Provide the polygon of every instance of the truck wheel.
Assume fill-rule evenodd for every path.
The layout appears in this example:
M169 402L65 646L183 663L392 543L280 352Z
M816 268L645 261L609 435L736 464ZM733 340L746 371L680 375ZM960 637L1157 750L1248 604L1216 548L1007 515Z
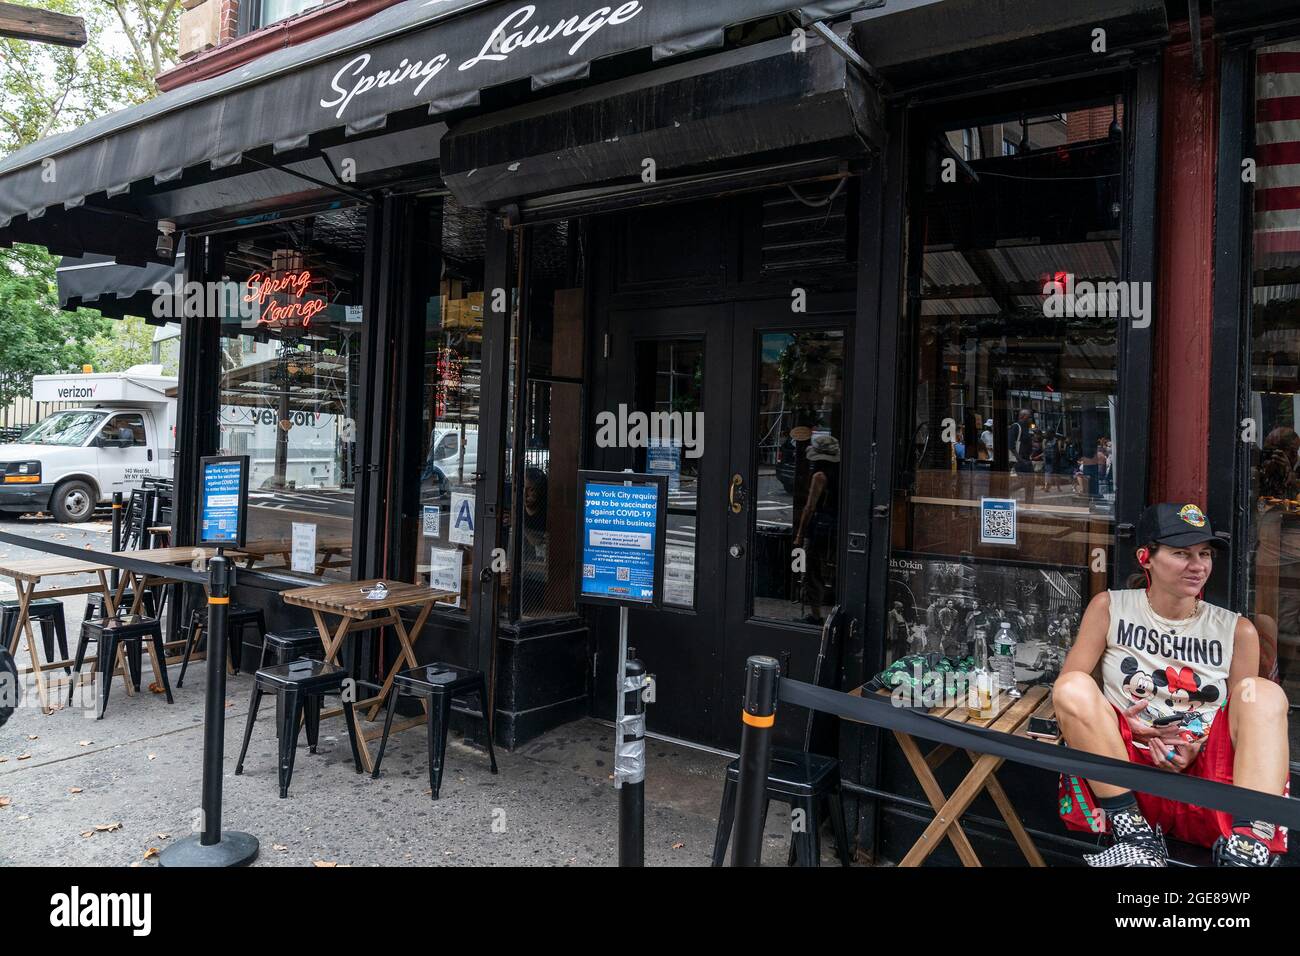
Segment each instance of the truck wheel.
M80 480L71 480L59 486L52 497L52 510L58 521L66 523L75 523L87 521L93 516L96 503L96 492L87 482Z

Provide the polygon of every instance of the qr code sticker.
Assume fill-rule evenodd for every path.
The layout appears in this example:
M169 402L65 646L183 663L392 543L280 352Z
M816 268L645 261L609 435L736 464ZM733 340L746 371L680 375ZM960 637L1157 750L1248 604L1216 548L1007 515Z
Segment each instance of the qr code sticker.
M626 582L630 580L630 569L626 567L618 567L616 570L616 580L622 582Z
M596 575L594 564L583 564L583 577L587 579L594 579Z
M1017 540L1016 517L1013 503L993 502L986 500L981 506L981 542L992 544L1015 544Z

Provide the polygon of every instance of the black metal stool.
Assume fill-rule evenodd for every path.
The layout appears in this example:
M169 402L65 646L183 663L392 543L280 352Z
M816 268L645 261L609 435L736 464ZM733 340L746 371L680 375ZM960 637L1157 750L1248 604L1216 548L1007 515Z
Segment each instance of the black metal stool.
M230 605L227 614L227 638L231 671L235 674L240 674L240 639L246 627L255 626L259 634L264 640L266 633L264 614L261 609L242 605ZM178 688L182 687L190 658L194 649L202 639L202 635L207 625L207 606L193 610L180 672L177 683Z
M33 625L39 624L46 661L53 661L56 637L61 660L67 660L69 656L64 613L62 603L55 599L34 599L28 605L28 616ZM0 601L0 647L9 648L17 637L16 630L19 613L19 602L15 600Z
M93 592L88 595L82 622L104 617L105 598L103 594L99 592ZM150 589L145 592L142 602L142 608L147 616L157 617L153 591ZM123 591L120 608L128 609L134 604L134 593L133 589L128 588Z
M324 649L318 630L314 628L297 628L271 632L267 632L264 636L258 669L266 667L268 652L273 656L273 664L280 665L304 658L323 659ZM276 712L277 728L282 717L282 709L279 696L277 696Z
M255 677L243 741L235 773L240 776L262 696L268 691L276 694L280 705L277 732L279 747L278 773L281 798L286 798L293 770L297 742L302 723L306 723L310 753L316 753L322 696L335 693L342 697L344 714L356 772L362 772L350 693L345 693L346 670L331 664L308 659L301 659L284 664L257 670Z
M174 702L167 671L161 628L157 619L141 615L121 615L102 621L91 621L83 623L70 682L69 705L73 700L78 677L85 658L88 642L94 639L97 643L97 670L99 674L99 705L95 719L101 719L105 713L118 647L125 645L127 650L128 678L139 693L142 668L143 640L151 640L159 667L163 687L169 704Z
M838 719L824 712L809 710L805 720L802 748L773 747L762 815L766 821L768 802L773 800L790 804L792 813L802 811L802 828L793 831L787 862L807 867L820 866L820 808L824 801L829 804L832 827L841 865L850 866L850 858L842 806L839 760L814 752L814 743L825 752L833 753ZM823 624L811 682L820 687L834 687L838 681L840 651L843 646L842 630L848 618L838 604L830 611ZM713 866L723 866L735 815L738 792L739 764L737 759L727 766L712 861ZM783 653L783 675L788 665L789 655Z
M377 778L396 709L397 700L400 694L427 698L429 774L433 801L438 799L444 765L449 721L453 696L478 693L483 720L487 726L487 687L483 672L443 663L435 663L401 671L395 676L388 703L383 734L371 778ZM490 727L485 726L492 774L498 773Z
M820 866L820 807L823 801L829 802L831 823L841 864L849 867L850 858L842 806L839 765L837 759L775 747L765 793L764 821L768 800L789 803L792 811L803 810L803 828L794 832L788 859L789 865ZM735 760L727 766L712 863L714 867L723 866L735 815L739 775L739 761Z
M273 656L275 665L283 664L306 657L323 657L323 645L318 631L314 628L296 628L265 633L259 663L259 669L266 665L268 651Z

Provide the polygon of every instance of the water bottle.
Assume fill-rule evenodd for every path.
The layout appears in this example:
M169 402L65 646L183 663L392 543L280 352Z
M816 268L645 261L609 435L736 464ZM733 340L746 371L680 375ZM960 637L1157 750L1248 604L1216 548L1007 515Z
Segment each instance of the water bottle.
M967 674L968 686L968 715L974 718L992 717L992 686L993 676L988 669L988 656L985 632L984 628L975 628L971 651L973 665Z
M993 669L997 676L999 689L1006 692L1012 697L1020 697L1020 693L1016 687L1015 676L1016 642L1008 622L1002 622L999 628L994 647Z

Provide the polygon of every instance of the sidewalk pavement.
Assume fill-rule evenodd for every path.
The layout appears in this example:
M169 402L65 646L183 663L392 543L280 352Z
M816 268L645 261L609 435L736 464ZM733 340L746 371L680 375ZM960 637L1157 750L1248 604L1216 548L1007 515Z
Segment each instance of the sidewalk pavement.
M499 775L490 774L486 753L452 738L439 802L429 798L424 728L392 736L379 780L354 773L348 739L339 717L322 722L319 753L311 755L302 736L288 799L278 799L273 699L264 699L242 776L233 775L251 690L251 674L227 679L223 828L248 831L262 842L258 865L310 866L479 865L614 865L617 861L617 794L612 784L612 728L590 719L560 727L511 753L498 752ZM198 829L205 663L193 664L173 706L148 690L128 699L120 679L115 683L104 720L73 707L45 716L26 704L0 731L0 805L0 865L156 866L153 852ZM646 862L653 866L705 866L710 860L725 757L648 739ZM764 863L784 865L789 821L787 810L772 805ZM146 661L143 684L152 678Z

